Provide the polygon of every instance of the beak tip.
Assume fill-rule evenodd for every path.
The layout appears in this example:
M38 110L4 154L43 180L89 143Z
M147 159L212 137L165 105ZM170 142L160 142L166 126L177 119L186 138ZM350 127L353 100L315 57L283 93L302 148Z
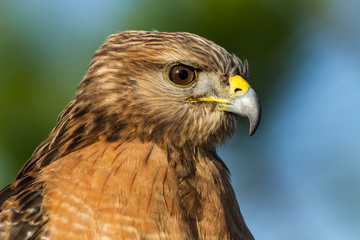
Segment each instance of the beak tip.
M258 113L254 115L256 116L252 124L250 122L250 133L249 133L251 137L254 134L258 127L260 123L261 119L262 112L261 110L261 106L259 100L257 101L258 105L257 103L258 110Z
M249 136L253 136L253 135L256 131L258 127L260 122L260 118L254 123L252 123L250 122Z
M250 128L251 132L250 131L250 136L252 136L258 128L259 125L261 120L261 116L262 114L260 102L258 100L258 114L255 116L257 116L254 122L252 123L254 124L250 124Z

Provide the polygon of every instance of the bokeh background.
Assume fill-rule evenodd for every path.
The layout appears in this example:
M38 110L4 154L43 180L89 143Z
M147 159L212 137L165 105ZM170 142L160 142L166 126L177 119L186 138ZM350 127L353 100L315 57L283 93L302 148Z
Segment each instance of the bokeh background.
M256 134L251 138L247 136L248 124L245 120L239 120L239 128L235 137L219 148L219 153L231 170L233 183L243 215L256 239L272 240L305 239L360 239L360 10L360 1L356 0L257 0L217 1L213 0L181 1L152 0L118 1L64 0L60 1L1 1L0 6L0 189L12 181L23 164L56 123L56 117L72 98L77 86L85 72L94 52L109 34L128 29L171 31L186 31L198 34L214 41L240 57L249 59L251 68L249 81L261 97L263 112L262 122Z

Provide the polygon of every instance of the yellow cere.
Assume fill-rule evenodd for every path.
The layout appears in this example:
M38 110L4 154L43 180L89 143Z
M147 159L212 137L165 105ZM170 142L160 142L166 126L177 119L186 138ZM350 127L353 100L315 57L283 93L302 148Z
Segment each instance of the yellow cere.
M235 93L236 97L243 95L247 92L250 87L249 83L240 76L238 75L234 75L236 76L231 77L229 81L230 83L230 87L231 93Z

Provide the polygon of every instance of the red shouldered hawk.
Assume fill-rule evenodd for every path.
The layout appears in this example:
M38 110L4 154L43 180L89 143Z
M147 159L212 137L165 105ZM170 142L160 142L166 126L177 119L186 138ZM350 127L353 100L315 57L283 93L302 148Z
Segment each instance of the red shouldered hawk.
M228 170L216 152L216 146L233 134L235 115L247 116L250 122L250 136L256 129L260 119L260 103L254 91L245 80L248 72L248 64L211 41L190 33L171 33L136 31L125 31L111 35L96 53L74 98L59 116L57 124L48 137L36 150L17 175L16 180L0 192L0 239L216 239L253 239L242 217L234 192L230 184Z

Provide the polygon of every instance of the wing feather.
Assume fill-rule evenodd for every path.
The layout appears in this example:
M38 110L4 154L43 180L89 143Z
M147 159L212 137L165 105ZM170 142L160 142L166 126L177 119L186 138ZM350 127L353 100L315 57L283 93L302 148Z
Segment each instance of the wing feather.
M34 177L26 176L17 180L12 184L3 189L0 193L0 238L5 240L28 239L35 239L42 231L42 227L46 222L48 218L41 206L42 206L43 196L43 184L36 181Z

